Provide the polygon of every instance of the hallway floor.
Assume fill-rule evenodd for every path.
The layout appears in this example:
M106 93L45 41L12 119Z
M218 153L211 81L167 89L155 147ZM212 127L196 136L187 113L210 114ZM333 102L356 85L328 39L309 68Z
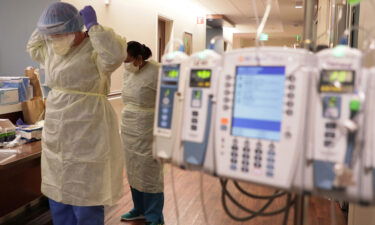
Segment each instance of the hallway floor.
M204 220L201 207L200 192L200 173L182 170L174 167L173 171L176 188L176 194L178 203L180 218L180 225L207 225ZM203 180L204 200L208 216L209 225L282 225L283 214L271 217L259 217L247 222L235 222L226 215L221 203L221 187L218 179L204 174ZM320 198L313 197L310 202L308 211L309 225L345 225L346 221L345 216L337 204L334 204L336 222L331 221L331 203L327 200ZM128 211L132 208L132 204L130 190L126 186L125 191L125 195L119 204L107 209L106 216L106 225L143 225L145 221L127 222L121 222L119 218L124 213ZM165 203L164 214L166 225L177 225L176 215L172 189L171 170L171 166L166 166L165 171ZM252 209L258 209L263 205L265 201L259 200L250 200L245 196L236 191L233 185L229 185L229 190L233 191L235 197L243 204ZM273 193L273 189L247 184L241 185L255 194L268 195ZM275 200L270 209L278 209L284 206L286 197ZM242 211L230 204L228 204L236 215L243 216ZM293 221L294 213L292 208L289 218L289 225L293 225Z

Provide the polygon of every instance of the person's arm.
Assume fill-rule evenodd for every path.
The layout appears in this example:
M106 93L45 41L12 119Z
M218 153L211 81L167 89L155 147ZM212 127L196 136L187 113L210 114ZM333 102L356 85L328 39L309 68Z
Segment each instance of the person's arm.
M41 64L42 65L44 65L45 61L45 57L47 53L47 50L46 43L43 37L39 32L37 29L32 33L32 34L27 44L26 49L32 59L33 60Z
M151 73L153 73L148 76L151 77L152 81L148 84L148 87L156 92L158 83L159 72L160 66L157 62L151 61L147 63L152 63L154 67L153 71L152 69L151 72Z
M113 30L108 28L105 28L98 24L97 19L96 13L92 6L85 6L80 12L86 27L89 32L90 40L95 51L94 57L98 66L99 71L107 73L111 73L119 67L126 58L126 41L119 36L115 34Z
M90 40L92 44L95 51L95 55L97 64L99 69L103 72L108 72L110 73L114 71L122 64L126 57L126 40L115 34L113 30L108 28L105 28L100 25L95 25L90 28L89 32Z

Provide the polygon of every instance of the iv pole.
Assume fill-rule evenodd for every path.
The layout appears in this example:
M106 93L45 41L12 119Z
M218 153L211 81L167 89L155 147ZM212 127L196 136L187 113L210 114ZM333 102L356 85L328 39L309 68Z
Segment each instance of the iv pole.
M314 30L314 14L315 8L317 4L316 0L304 0L304 22L303 43L303 47L309 51L313 50L315 46L313 28ZM296 196L295 210L294 213L294 224L297 225L306 225L308 224L308 220L305 216L305 211L308 207L308 197L303 194L300 194Z
M313 30L314 28L314 13L316 4L316 0L304 0L304 28L303 37L304 43L303 41L304 47L305 49L310 50L315 46L313 33L314 34Z

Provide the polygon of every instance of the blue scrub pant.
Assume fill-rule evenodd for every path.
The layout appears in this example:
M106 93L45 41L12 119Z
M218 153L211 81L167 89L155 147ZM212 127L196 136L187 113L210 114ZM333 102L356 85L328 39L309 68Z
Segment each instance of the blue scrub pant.
M164 199L164 193L149 193L141 192L131 187L132 198L136 212L145 216L147 222L151 222L164 223L163 213Z
M76 206L68 205L54 201L49 199L50 210L52 215L53 224L56 225L104 225L104 206Z

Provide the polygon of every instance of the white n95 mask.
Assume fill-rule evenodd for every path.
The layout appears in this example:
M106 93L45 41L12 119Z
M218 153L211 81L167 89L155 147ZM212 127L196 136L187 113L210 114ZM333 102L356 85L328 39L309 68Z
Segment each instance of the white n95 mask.
M135 73L139 71L139 66L134 66L133 62L129 62L131 63L125 63L125 69L130 72L133 73Z
M70 50L73 45L75 38L75 34L70 34L62 37L54 38L49 39L51 40L52 48L55 54L62 56L66 55Z

